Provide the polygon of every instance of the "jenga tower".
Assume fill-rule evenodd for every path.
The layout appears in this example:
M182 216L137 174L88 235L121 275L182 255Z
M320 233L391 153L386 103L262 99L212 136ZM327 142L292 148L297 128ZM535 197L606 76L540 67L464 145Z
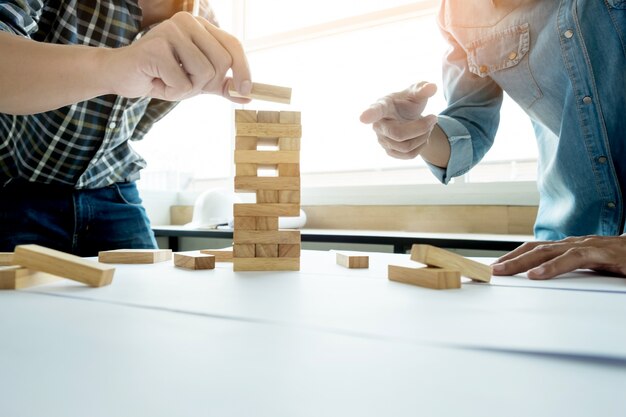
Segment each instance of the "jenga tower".
M279 230L278 223L279 217L294 217L300 215L300 153L301 121L300 112L272 111L236 110L235 118L236 126L236 143L234 160L236 165L235 192L254 192L256 196L256 203L234 204L233 270L240 271L300 270L301 232L294 230Z

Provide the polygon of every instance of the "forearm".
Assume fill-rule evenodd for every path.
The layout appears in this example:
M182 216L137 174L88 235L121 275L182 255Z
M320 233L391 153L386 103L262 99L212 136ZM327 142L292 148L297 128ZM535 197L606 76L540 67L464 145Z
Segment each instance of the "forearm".
M32 114L47 111L109 93L103 81L107 70L102 64L102 57L107 51L103 48L47 44L37 42L4 32L0 32L0 73L0 112L11 114Z
M427 142L420 154L425 161L440 168L446 169L450 158L451 150L450 144L447 136L443 130L436 124L435 125Z

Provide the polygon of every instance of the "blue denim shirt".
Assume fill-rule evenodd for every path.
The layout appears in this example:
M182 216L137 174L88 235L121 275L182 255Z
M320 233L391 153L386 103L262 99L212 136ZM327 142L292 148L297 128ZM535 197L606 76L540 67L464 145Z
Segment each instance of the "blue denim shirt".
M431 170L444 183L466 172L479 162L492 145L499 121L499 114L504 90L521 106L532 120L538 145L538 185L540 204L535 229L536 239L553 240L575 235L617 235L624 232L624 193L626 189L626 0L443 0L438 22L450 46L444 62L444 82L448 108L440 114L438 124L447 135L451 145L451 157L446 170L431 166Z

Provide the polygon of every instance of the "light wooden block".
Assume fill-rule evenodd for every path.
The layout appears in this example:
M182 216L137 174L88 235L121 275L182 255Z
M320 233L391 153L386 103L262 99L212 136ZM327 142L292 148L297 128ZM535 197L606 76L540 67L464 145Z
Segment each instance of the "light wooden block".
M255 244L255 257L260 258L277 258L279 255L278 250L279 244Z
M258 146L258 138L251 136L236 136L235 141L235 151L256 151Z
M434 289L456 289L461 287L461 274L459 271L429 267L419 268L413 268L390 265L388 267L388 279L394 281Z
M253 82L251 91L249 95L243 96L238 93L232 84L229 87L229 93L231 97L245 98L286 104L290 104L292 89L288 87L278 86L267 84Z
M462 256L431 245L416 244L412 246L411 255L411 260L422 263L429 266L435 266L441 268L460 271L461 275L466 276L474 280L489 283L492 275L490 266L474 261L468 259Z
M252 216L256 217L263 216L292 217L300 215L300 204L262 204L238 203L234 205L234 216Z
M215 256L216 263L217 262L232 262L233 258L233 250L220 250L208 249L204 249L199 251L203 254L207 254Z
M269 231L256 231L234 230L233 235L234 241L239 244L297 244L301 242L300 231L291 230Z
M236 109L235 112L235 122L252 123L258 122L257 121L257 111L255 110L250 110Z
M293 124L301 124L301 114L300 112L292 111L280 111L279 120L280 123Z
M256 192L256 202L259 203L279 203L279 192L276 190L259 190L257 191Z
M301 142L300 138L290 138L282 137L278 139L278 149L281 151L300 151L301 147Z
M349 255L341 253L336 253L336 263L347 268L355 269L360 268L369 268L369 257L361 255Z
M256 218L256 230L279 230L279 218L270 216L261 216Z
M260 123L280 123L280 112L278 111L270 111L261 110L257 111L257 122Z
M33 270L48 273L80 282L95 287L99 287L111 284L114 274L115 268L109 265L105 265L97 262L84 259L74 255L36 245L20 245L15 248L13 260L14 263Z
M35 271L19 266L0 266L0 290L17 290L50 283L60 280L60 278L43 272Z
M271 165L275 165L280 163L293 164L298 164L300 161L300 151L266 150L235 150L235 164L245 163Z
M301 197L300 190L292 191L284 191L280 190L282 191L278 191L278 203L296 204L300 204L301 200Z
M245 191L268 190L300 190L300 177L249 177L235 176L234 183L235 191Z
M0 266L9 266L14 265L13 262L13 252L0 252Z
M301 244L278 244L278 256L281 258L300 258L301 254Z
M235 271L296 271L300 270L300 258L279 258L237 258L234 260L233 269Z
M302 134L302 128L300 124L263 123L236 123L236 135L245 136L251 136L273 138L300 138Z
M149 264L167 261L172 259L172 253L171 249L117 249L119 250L100 251L98 255L98 260L103 263L126 264Z
M300 165L298 164L278 164L277 167L279 176L282 177L299 177L300 175Z
M216 259L214 255L191 253L174 253L174 265L178 267L187 269L198 270L214 269Z
M256 217L235 217L234 220L234 229L237 230L256 230Z
M236 177L253 177L258 175L258 166L255 164L237 164L235 168L236 168Z
M256 249L255 244L239 244L235 243L233 246L233 258L252 258L256 256Z

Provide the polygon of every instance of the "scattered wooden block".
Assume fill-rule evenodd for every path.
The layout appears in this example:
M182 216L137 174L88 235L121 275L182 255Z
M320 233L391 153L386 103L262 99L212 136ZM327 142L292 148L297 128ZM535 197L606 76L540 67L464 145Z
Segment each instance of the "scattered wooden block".
M349 255L340 253L336 253L336 263L347 268L355 269L358 268L369 268L369 256L361 256Z
M229 87L229 93L231 97L246 98L286 104L290 104L292 89L288 87L277 86L268 84L256 83L252 83L252 89L250 94L246 96L239 95L232 84Z
M224 249L220 250L214 249L204 249L199 251L203 254L207 254L215 256L216 263L217 262L232 262L233 260L233 250L228 249L228 250Z
M172 259L172 253L171 249L117 249L119 250L100 251L98 255L98 260L103 263L130 264L149 264L167 261Z
M466 276L474 280L489 283L492 275L490 266L474 261L470 260L462 256L431 245L416 244L412 246L411 255L411 260L419 262L429 266L435 266L441 268L460 271L461 275Z
M434 289L455 289L461 287L461 275L459 271L431 267L413 268L390 265L388 267L388 279L392 281L400 282L419 286Z
M0 252L0 266L9 266L14 265L13 262L13 252Z
M175 266L187 269L197 270L214 269L215 265L216 257L213 255L206 254L188 253L174 253L174 262Z
M97 262L84 259L74 255L36 245L20 245L15 248L13 260L15 264L37 271L45 272L51 274L70 279L95 287L99 287L109 285L112 281L115 268L109 265L105 265Z
M296 271L300 270L300 258L285 258L278 257L274 258L237 258L233 266L233 271Z
M33 270L19 266L0 266L0 290L13 290L22 289L54 282L59 280L60 278L49 274Z

